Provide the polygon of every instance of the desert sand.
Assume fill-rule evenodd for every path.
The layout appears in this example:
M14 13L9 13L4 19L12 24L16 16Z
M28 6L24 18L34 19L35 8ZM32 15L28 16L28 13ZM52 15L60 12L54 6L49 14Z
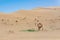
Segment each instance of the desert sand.
M60 40L60 8L54 8L48 7L50 8L37 8L30 10L21 10L14 12L13 12L9 14L0 13L0 40L41 40L39 39L44 40ZM37 30L37 26L35 26L35 23L37 23L35 19L39 20L39 22L43 24L43 30L41 30L37 32L26 32L20 30L25 30L32 29Z

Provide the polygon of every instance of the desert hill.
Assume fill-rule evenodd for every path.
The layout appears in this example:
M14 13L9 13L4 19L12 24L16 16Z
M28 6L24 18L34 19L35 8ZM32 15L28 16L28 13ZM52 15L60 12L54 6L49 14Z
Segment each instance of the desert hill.
M35 23L36 22L35 19L36 19L40 21L40 23L42 23L45 26L43 28L48 30L55 30L55 29L59 29L60 27L59 27L60 25L59 24L60 24L60 8L36 8L36 9L32 9L32 10L20 10L20 11L17 11L10 14L0 14L0 25L5 25L5 26L8 25L9 26L13 25L14 26L15 25L15 26L19 26L17 27L18 28L18 27L22 27L21 29L24 29L24 27L27 27L27 28L36 28ZM4 20L3 22L2 20ZM17 20L18 22L16 22ZM19 29L20 30L20 29Z
M37 8L30 10L18 10L20 11L13 12L9 14L7 14L0 12L0 40L21 40L19 39L24 40L41 40L39 39L44 40L46 39L51 40L60 40L60 8L54 7L51 8L51 7L47 8ZM40 23L43 25L43 30L42 30L35 32L28 32L22 31L20 30L25 30L32 29L37 30L37 28L36 24L37 24ZM38 22L36 21L39 20Z

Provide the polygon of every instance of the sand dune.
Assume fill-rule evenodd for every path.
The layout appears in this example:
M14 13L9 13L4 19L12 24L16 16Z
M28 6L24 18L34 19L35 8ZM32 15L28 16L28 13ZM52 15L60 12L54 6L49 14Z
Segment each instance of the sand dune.
M60 8L36 8L31 10L19 10L19 11L14 12L10 14L5 14L3 13L4 14L0 13L0 33L1 35L0 35L0 38L1 40L19 40L24 38L25 39L28 40L28 39L35 40L35 39L38 39L39 40L42 39L43 40L43 39L51 39L51 40L56 38L56 39L59 39L60 38L60 35L58 33L60 33L59 31L60 31ZM39 20L39 22L43 24L43 31L42 32L35 32L35 33L33 32L33 33L30 33L30 32L20 32L20 30L34 29L37 30L37 26L35 26L36 20L35 19ZM48 32L46 32L47 30ZM50 35L52 35L51 37ZM58 32L56 33L56 32ZM51 34L52 33L52 34ZM54 33L55 33L55 34ZM53 35L54 34L54 35Z

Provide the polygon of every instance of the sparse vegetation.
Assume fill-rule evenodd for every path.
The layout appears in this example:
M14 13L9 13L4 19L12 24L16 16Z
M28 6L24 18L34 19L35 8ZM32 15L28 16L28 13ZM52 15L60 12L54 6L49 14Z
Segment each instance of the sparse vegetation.
M9 33L14 33L14 31L13 30L9 30Z
M1 20L4 21L4 19Z
M15 21L18 22L18 20Z
M20 31L27 32L37 32L37 30L32 29L28 29L26 30L22 30Z

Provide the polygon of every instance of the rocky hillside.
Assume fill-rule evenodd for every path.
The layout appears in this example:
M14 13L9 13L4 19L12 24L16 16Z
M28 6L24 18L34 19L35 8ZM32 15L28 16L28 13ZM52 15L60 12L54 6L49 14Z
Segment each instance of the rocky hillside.
M14 28L15 26L15 29L19 29L17 30L24 29L33 29L31 28L36 29L37 29L37 26L35 26L35 22L37 24L36 20L40 20L38 21L43 24L43 29L46 30L60 30L60 8L35 8L37 9L27 10L22 10L14 12L10 14L2 14L1 12L0 17L0 25L4 26L2 25Z

